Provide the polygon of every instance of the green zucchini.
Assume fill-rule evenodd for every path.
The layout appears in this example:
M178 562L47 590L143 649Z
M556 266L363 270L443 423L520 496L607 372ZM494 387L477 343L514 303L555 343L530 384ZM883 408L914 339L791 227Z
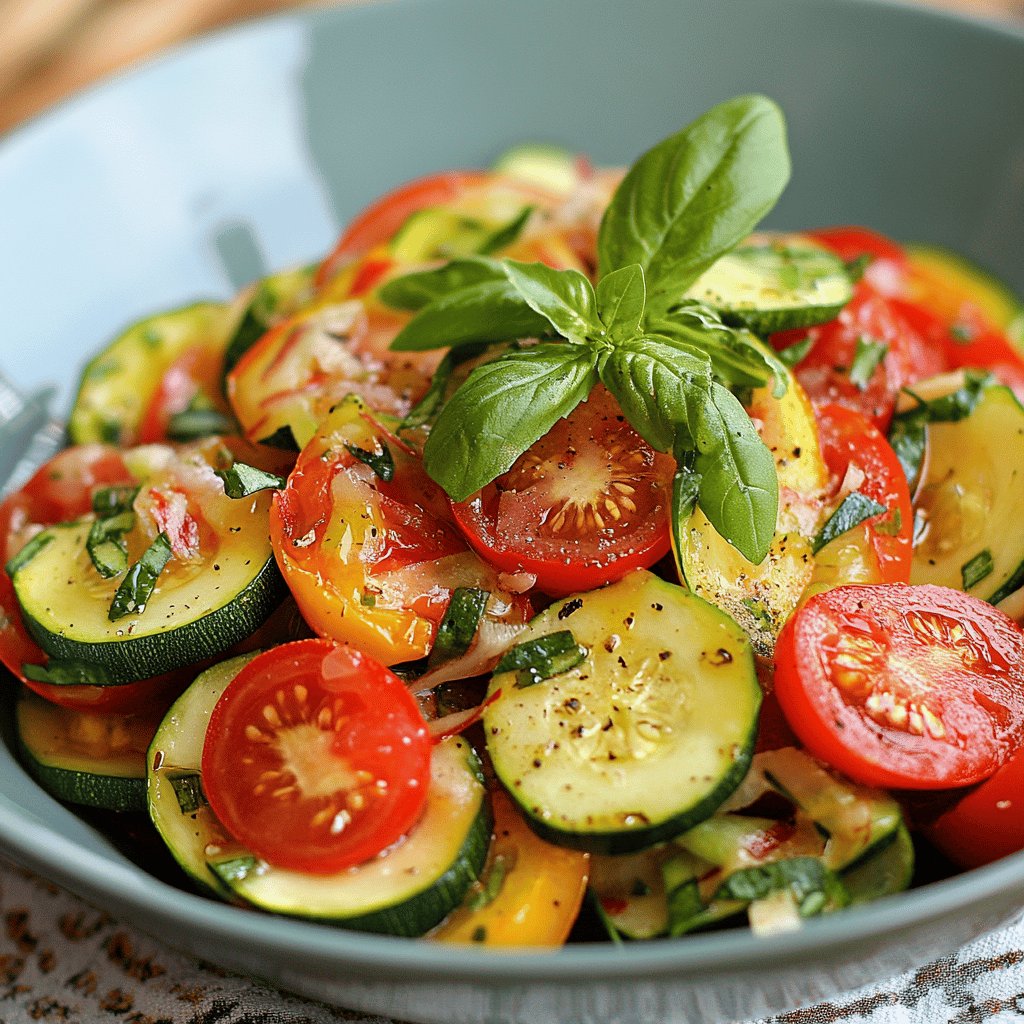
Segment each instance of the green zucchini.
M983 387L966 416L954 402L956 419L940 420L942 406L935 400L928 408L941 410L930 414L925 426L926 448L915 498L915 541L911 577L912 584L932 584L959 589L996 605L1024 585L1024 533L1020 526L1020 497L1024 483L1024 408L1009 388L991 384ZM915 415L912 410L900 423Z
M26 690L19 697L15 714L18 746L29 772L43 788L57 798L71 803L117 811L145 810L146 805L146 749L153 735L156 724L151 713L129 716L77 711L55 705Z
M68 435L72 444L105 443L128 445L137 443L139 427L168 367L187 350L193 347L222 351L232 318L231 307L223 303L202 302L149 317L131 326L88 363L83 372L68 424Z
M509 246L519 237L532 211L532 207L521 205L507 220L499 221L486 216L476 216L445 207L429 207L412 213L392 238L390 246L394 260L404 264L417 264L472 255L488 255Z
M752 237L714 263L686 292L686 297L703 303L718 311L726 322L745 327L757 334L765 335L783 330L807 327L832 320L852 298L854 284L842 260L829 250L800 235L758 235Z
M751 755L761 697L748 639L728 617L699 598L642 570L607 587L557 602L534 619L505 658L509 668L492 676L484 719L488 748L496 773L538 834L555 843L591 851L625 853L655 844L680 833L710 815L743 779ZM537 661L528 666L513 653L533 647ZM573 644L543 645L537 642L570 633Z
M496 160L492 167L495 172L557 194L568 194L578 185L580 177L577 155L564 148L556 145L543 143L523 143L508 149Z

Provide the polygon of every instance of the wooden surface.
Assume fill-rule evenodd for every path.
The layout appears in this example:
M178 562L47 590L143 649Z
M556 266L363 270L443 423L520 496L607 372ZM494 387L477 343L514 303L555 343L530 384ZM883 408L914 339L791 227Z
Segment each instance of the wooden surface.
M269 12L326 2L322 0L0 0L0 134L79 88L177 42L220 26ZM982 15L1024 18L1024 0L917 0L948 8L969 10Z

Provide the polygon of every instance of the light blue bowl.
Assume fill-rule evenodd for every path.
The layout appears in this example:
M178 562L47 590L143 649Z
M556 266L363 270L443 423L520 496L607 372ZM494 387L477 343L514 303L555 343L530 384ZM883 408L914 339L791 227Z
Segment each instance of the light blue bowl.
M720 99L757 90L779 99L789 118L796 174L770 223L791 227L862 221L899 237L951 245L1024 290L1024 32L866 0L645 0L641 3L600 0L400 0L378 6L304 12L217 35L90 92L14 134L0 148L0 369L25 388L53 380L67 405L78 370L89 353L125 324L148 312L206 295L223 296L264 269L308 260L328 248L344 220L380 192L412 176L450 166L486 164L508 144L527 139L550 140L586 151L601 163L625 162ZM0 846L12 856L186 951L328 1001L425 1022L721 1021L806 1003L948 951L1008 916L1024 899L1024 856L858 910L810 922L802 932L763 941L739 931L619 948L595 945L542 954L497 954L361 935L241 911L173 889L139 870L99 834L38 790L11 756L0 746Z

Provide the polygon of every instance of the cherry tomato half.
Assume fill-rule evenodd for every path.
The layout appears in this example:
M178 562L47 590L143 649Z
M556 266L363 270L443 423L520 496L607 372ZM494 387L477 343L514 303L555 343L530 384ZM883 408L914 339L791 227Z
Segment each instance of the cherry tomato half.
M979 867L1024 848L1024 750L1019 752L989 779L968 793L951 809L939 817L927 830L928 837L954 862L965 868Z
M604 388L597 390L518 459L511 469L471 498L453 506L457 524L475 550L492 565L507 572L525 572L535 575L537 588L554 597L592 589L622 577L633 569L650 567L670 549L668 511L674 460L651 449L626 421Z
M329 874L366 861L402 837L417 821L427 801L432 743L415 700L403 683L383 665L355 649L326 640L309 639L274 648L249 662L226 689L211 714L202 756L203 788L219 821L235 839L274 866L317 874Z
M874 786L931 789L969 785L991 776L1013 755L1024 737L1024 630L992 606L958 591L939 587L894 584L875 586L843 586L815 596L786 624L777 645L775 690L789 723L810 751L856 780Z

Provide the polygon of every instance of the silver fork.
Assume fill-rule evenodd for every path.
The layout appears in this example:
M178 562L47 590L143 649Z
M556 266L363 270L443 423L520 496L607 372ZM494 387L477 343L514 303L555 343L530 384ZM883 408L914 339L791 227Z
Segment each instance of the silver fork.
M0 373L0 493L8 493L23 485L35 471L63 446L65 439L65 426L51 415L51 404L57 392L54 387L44 387L24 396Z

